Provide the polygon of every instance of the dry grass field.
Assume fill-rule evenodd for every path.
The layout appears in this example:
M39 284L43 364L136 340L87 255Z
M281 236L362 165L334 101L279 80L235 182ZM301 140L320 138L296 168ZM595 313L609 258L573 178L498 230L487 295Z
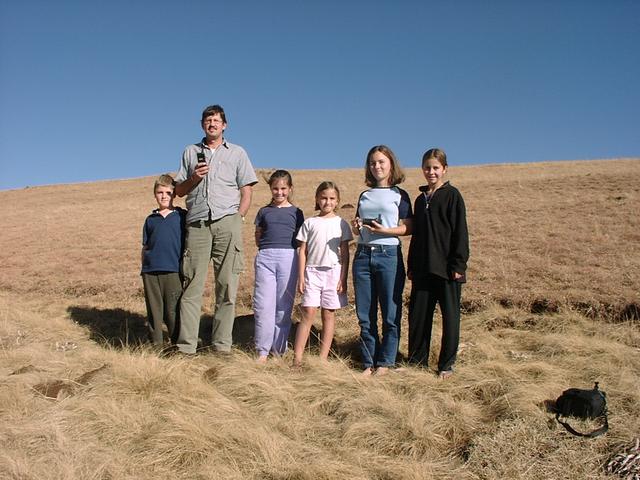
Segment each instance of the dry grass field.
M4 208L0 250L0 478L15 479L456 479L545 479L622 478L605 472L606 463L640 437L640 159L619 160L452 167L448 176L466 197L472 257L464 297L461 342L457 373L447 381L438 380L432 371L410 367L385 377L364 379L358 376L357 323L352 307L339 312L334 352L328 364L318 362L312 351L302 372L290 370L290 355L261 367L253 360L251 301L254 247L251 221L244 228L246 271L242 278L234 336L237 346L229 359L204 352L194 358L161 357L143 342L145 311L138 263L143 219L154 206L151 178L40 187L0 192ZM594 440L567 435L544 406L568 387L590 388L596 380L608 394L610 432ZM295 203L312 216L314 189L321 180L335 180L342 189L342 203L354 205L363 186L362 170L293 171ZM265 181L256 186L249 218L271 197ZM414 199L423 176L413 168L403 186ZM206 347L212 294L209 286L202 321L202 340ZM432 358L438 353L439 332L436 328ZM575 422L580 429L590 429L592 422ZM352 208L341 209L340 214L351 219ZM406 327L400 351L406 354Z

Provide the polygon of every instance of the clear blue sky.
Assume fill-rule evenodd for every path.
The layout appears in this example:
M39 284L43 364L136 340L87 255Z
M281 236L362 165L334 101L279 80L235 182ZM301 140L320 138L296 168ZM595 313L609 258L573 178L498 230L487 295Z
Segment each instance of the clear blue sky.
M0 189L151 175L176 170L183 147L201 139L199 117L204 106L218 102L226 109L229 122L226 138L245 147L256 168L322 168L361 167L368 148L383 142L395 150L404 166L416 166L427 147L442 146L453 164L491 163L640 156L640 0L542 0L392 1L358 0L292 1L0 0Z

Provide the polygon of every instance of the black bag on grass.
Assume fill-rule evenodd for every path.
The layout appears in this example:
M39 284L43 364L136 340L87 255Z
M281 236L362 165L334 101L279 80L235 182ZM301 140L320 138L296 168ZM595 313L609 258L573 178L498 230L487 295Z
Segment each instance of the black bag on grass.
M556 420L568 431L574 435L593 438L604 433L608 430L608 425L606 399L606 393L598 389L598 382L596 382L593 389L588 390L573 388L564 391L560 397L556 400ZM582 433L575 430L566 422L560 420L560 416L567 417L571 417L583 419L589 419L604 418L604 423L600 428L588 433Z

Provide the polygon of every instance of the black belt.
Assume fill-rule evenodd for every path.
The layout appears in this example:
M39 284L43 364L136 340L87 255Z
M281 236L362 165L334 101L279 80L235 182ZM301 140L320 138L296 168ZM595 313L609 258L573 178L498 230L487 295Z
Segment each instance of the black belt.
M214 223L218 221L219 219L215 220L199 220L192 222L188 223L188 226L191 227L198 228L207 227Z
M401 249L401 245L367 245L359 244L356 249L360 251L372 252L390 250L397 251Z

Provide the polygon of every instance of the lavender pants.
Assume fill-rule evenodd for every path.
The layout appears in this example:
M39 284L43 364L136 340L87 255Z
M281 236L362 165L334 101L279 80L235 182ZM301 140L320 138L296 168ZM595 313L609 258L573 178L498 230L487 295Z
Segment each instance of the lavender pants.
M285 353L291 325L291 314L294 302L298 268L297 261L297 252L293 249L261 249L255 259L255 285L253 301L255 324L254 340L258 355L265 356L271 352L277 355L281 355Z

